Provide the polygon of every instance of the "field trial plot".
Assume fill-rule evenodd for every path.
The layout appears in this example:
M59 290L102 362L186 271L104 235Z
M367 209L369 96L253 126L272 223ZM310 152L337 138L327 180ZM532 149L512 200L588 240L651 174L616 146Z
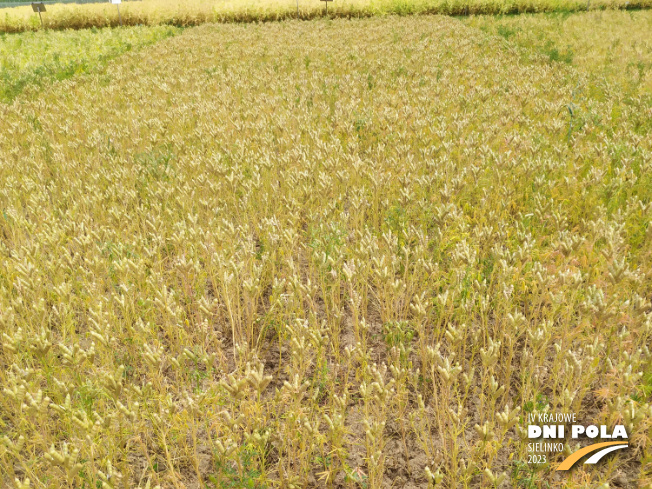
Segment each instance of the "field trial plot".
M609 96L586 89L586 71L570 64L526 55L502 39L444 17L389 18L198 27L112 61L105 70L62 81L0 107L0 382L0 486L29 479L33 487L315 487L507 487L547 481L553 486L584 487L608 483L632 487L649 479L650 421L650 253L651 171L650 104L644 93ZM526 466L525 414L547 410L581 413L596 424L622 422L630 432L630 447L608 463L562 475L553 471L564 454L542 466Z

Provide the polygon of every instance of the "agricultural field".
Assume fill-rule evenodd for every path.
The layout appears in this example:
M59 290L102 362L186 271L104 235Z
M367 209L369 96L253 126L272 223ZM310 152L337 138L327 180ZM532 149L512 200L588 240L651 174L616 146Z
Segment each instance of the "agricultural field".
M498 488L650 488L652 483L652 225L652 94L649 89L651 13L606 11L577 14L455 18L427 15L241 24L208 24L182 30L119 29L115 42L141 43L74 76L48 75L25 85L0 110L0 487L33 488ZM581 423L626 427L629 446L598 463L557 472L558 464L587 440L564 441L562 450L529 464L528 418L548 413L576 413ZM113 34L77 32L83 42L101 44ZM25 33L1 38L4 47L35 36ZM5 78L23 76L18 61ZM75 43L75 32L64 32L61 43ZM33 56L18 48L14 60ZM46 44L56 33L38 34Z
M259 22L284 20L300 18L306 20L325 16L325 3L317 0L146 0L132 1L126 0L120 7L122 23L129 25L174 25L180 27L194 26L208 22ZM634 10L652 7L652 0L336 0L328 4L328 16L332 18L355 18L391 15L434 14L457 15L490 14L511 14L529 12L572 12L588 10L620 9ZM106 3L76 4L72 3L47 5L47 11L43 16L45 27L51 29L77 29L95 27L119 26L120 22L116 6ZM18 32L42 29L39 17L28 5L11 8L3 8L0 14L0 32Z

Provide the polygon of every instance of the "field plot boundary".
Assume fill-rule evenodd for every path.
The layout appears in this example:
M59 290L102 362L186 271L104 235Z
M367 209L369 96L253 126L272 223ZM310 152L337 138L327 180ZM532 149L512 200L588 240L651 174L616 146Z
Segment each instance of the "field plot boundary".
M105 3L103 4L110 3L106 0L45 0L37 3L42 3L46 5L69 4L84 4ZM32 2L6 2L0 1L0 8L10 8L26 6L31 6ZM141 1L143 0L125 0L125 2L132 2Z
M0 87L0 103L11 103L19 96L24 94L29 98L31 92L37 96L44 85L69 79L73 76L102 73L109 62L130 51L136 51L152 45L168 37L178 35L184 29L162 25L163 26L140 27L132 26L118 31L106 28L95 31L71 31L41 32L29 34L30 39L10 38L5 46L0 45L0 57L5 63L0 72L5 82ZM38 62L29 61L29 57L36 51L36 47L46 39L51 43L38 51ZM85 48L79 50L74 43L84 43Z
M205 3L198 0L183 3L138 1L130 0L121 11L123 25L171 25L179 27L197 26L206 23L242 23L271 22L295 19L306 20L325 17L332 18L361 18L391 15L438 15L459 16L482 15L511 15L529 13L570 13L591 10L639 10L652 8L652 0L596 0L587 2L583 0L514 0L503 2L491 0L419 0L410 2L402 0L356 0L351 2L333 1L326 15L323 2L302 0L298 5L291 1L244 3L235 5L221 3L217 4ZM108 2L93 0L79 2L64 0L53 4L45 19L45 27L49 29L74 29L114 27L120 24L116 9ZM6 15L0 19L0 32L10 33L41 29L40 24L35 20L28 3L24 3L13 10L7 5L0 2L0 8L5 8Z

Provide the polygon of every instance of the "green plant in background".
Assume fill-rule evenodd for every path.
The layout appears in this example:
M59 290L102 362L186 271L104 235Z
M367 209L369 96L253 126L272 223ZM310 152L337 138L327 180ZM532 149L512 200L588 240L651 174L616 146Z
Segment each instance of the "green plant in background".
M389 348L402 345L405 347L409 347L415 334L415 331L407 321L393 321L385 324L383 328L384 338L386 343Z
M515 461L512 466L511 478L516 487L526 489L548 489L551 487L549 482L547 480L543 480L543 474L538 466L529 464L521 461Z
M246 447L239 451L242 461L242 468L240 471L234 463L228 462L224 463L217 460L214 462L213 473L207 476L210 483L206 485L206 489L263 489L268 486L259 482L261 472L255 468L253 461L255 454Z
M109 28L59 32L43 31L0 36L0 101L7 103L12 101L28 86L38 87L58 81L68 79L75 75L101 72L108 62L126 52L156 43L160 40L181 33L180 29L168 26L132 27L117 30Z

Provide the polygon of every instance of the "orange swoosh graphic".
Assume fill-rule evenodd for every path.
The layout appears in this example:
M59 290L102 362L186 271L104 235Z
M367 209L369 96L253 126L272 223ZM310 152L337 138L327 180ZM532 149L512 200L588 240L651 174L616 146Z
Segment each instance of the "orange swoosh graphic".
M605 447L616 445L622 445L627 443L622 442L606 442L594 444L590 445L579 450L575 452L565 459L559 466L556 470L559 471L564 470L568 470L580 459L586 455L590 453L598 450Z

